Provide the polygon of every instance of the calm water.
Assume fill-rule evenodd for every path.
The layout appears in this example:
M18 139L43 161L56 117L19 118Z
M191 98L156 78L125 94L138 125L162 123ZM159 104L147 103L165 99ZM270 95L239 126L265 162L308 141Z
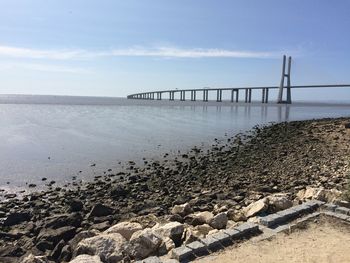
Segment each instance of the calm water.
M257 104L251 105L223 103L203 103L156 101L151 102L135 101L117 98L59 97L47 96L0 96L0 135L1 139L0 150L0 188L23 186L26 182L33 183L40 183L42 177L59 182L71 181L72 176L87 179L110 168L114 170L121 166L117 163L129 160L141 161L142 157L153 158L159 157L164 153L175 153L179 150L184 151L196 145L207 145L212 143L214 138L224 138L226 134L232 135L238 132L247 130L257 124L290 120L297 120L328 117L350 116L350 105L294 104L290 106L266 105ZM10 185L5 184L10 181Z

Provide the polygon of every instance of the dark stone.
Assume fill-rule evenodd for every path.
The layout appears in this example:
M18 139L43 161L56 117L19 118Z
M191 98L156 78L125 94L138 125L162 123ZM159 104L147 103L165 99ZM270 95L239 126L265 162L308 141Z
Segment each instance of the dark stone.
M19 257L25 254L24 250L19 246L17 245L9 244L3 247L0 247L0 257Z
M350 129L350 123L347 123L343 126L345 126L345 128Z
M51 228L55 229L60 228L66 226L70 226L79 227L83 219L81 214L79 213L73 213L69 214L62 214L53 216L46 219L45 222L44 227L47 228Z
M11 199L16 197L17 195L13 193L14 194L10 193L12 194L5 194L4 197L8 199Z
M100 203L96 203L98 204L94 205L89 214L89 217L97 217L106 216L112 214L114 211L114 209L110 207L104 205Z
M70 211L74 212L78 212L82 210L83 208L83 203L79 200L71 200L69 204L70 208Z
M175 215L170 215L166 218L170 221L176 221L182 223L184 222L183 218L179 215L177 214L173 214Z
M65 226L67 227L62 227L57 229L47 228L42 229L39 234L37 238L37 240L39 240L51 242L55 245L63 239L63 240L68 241L73 238L76 232L76 228L71 226Z
M36 248L43 252L45 252L47 250L51 250L55 247L54 246L52 242L50 242L43 240L44 241L40 241L36 244Z
M51 258L55 260L58 260L59 256L60 258L61 252L62 250L65 245L65 243L62 239L56 246L53 250L50 255Z
M130 191L126 186L120 185L118 185L114 187L111 191L111 195L114 197L123 197L127 196L130 192Z
M97 224L92 225L91 228L94 229L101 231L103 231L109 228L110 226L110 225L109 221L105 221Z
M58 260L60 262L69 262L71 260L72 256L72 250L70 246L68 245L67 245L62 248L61 253Z
M18 263L18 258L16 257L0 257L0 262L3 263Z
M23 222L28 221L31 219L31 215L30 213L26 211L21 211L23 212L14 212L8 215L4 222L3 221L4 226L10 226L18 224Z

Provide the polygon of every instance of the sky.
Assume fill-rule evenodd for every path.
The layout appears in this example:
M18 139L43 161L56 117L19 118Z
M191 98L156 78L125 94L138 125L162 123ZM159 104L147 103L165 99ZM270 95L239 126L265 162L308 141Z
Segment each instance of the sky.
M279 86L283 53L293 57L291 81L293 85L350 83L350 15L350 1L344 0L333 1L327 0L217 0L79 0L0 0L0 94L39 94L95 96L124 96L141 91L210 87ZM308 90L298 94L302 98L339 98L350 97L350 89L338 90L332 89L316 92Z

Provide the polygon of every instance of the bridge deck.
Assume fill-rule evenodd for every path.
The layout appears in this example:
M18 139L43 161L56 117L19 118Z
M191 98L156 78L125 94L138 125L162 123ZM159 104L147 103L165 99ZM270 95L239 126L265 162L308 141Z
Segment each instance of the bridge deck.
M172 90L166 90L147 92L132 94L127 96L128 99L139 99L154 100L156 94L156 100L162 100L162 94L168 94L168 100L175 100L175 93L180 93L180 101L186 101L186 92L190 92L191 96L190 101L197 101L197 92L202 93L202 101L209 101L209 91L216 91L217 95L216 101L221 103L222 99L222 91L231 91L231 102L239 102L239 91L245 91L244 101L249 104L252 100L252 90L261 90L262 98L262 103L268 103L269 99L269 89L279 89L279 86L262 86L260 87L247 87L225 88L209 88ZM324 85L302 85L290 86L291 89L312 88L339 88L350 87L350 84L328 84ZM284 100L283 103L287 103Z

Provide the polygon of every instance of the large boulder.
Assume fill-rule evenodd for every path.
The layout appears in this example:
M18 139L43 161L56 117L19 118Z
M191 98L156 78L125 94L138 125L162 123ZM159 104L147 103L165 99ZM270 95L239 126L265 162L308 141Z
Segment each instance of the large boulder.
M72 263L103 263L100 259L100 257L98 256L84 255L80 255L78 256L69 262Z
M149 228L146 228L146 229L136 232L133 234L127 247L126 251L128 255L137 260L140 260L152 255L156 254L161 246L164 242L162 238L162 237L157 234L156 234L154 230Z
M134 233L140 230L142 230L142 228L141 224L134 222L121 222L111 227L104 231L105 234L116 233L118 233L122 235L126 240L130 240L130 239L133 234Z
M243 209L244 216L247 218L252 217L256 215L266 211L268 208L268 206L267 199L265 198L252 203L248 206L244 208Z
M214 216L212 212L206 211L202 211L204 212L200 212L190 215L192 216L192 220L191 224L193 225L208 224L210 223Z
M75 235L69 242L70 247L74 250L78 244L81 240L96 236L96 234L97 236L100 232L96 230L84 230L86 231L82 231Z
M275 194L268 197L268 202L269 208L275 212L283 210L289 208L293 206L293 202L288 198L286 194Z
M333 203L340 199L341 199L342 193L341 191L334 189L325 189L322 187L316 188L312 187L308 187L305 189L303 189L298 192L296 196L297 199L302 201L310 199L314 199L326 202Z
M83 254L92 255L98 255L103 262L111 263L118 262L122 260L124 256L123 255L124 246L126 242L125 238L118 233L113 233L109 234L101 234L90 238L84 239L80 241L75 250L73 255L79 255Z
M161 226L156 226L153 228L155 232L156 233L161 236L166 238L170 238L175 244L175 246L180 246L182 242L182 238L184 231L184 225L178 222L171 222Z
M209 225L214 228L217 229L222 229L226 228L227 222L228 222L228 218L225 212L223 212L216 215L210 220Z
M174 214L178 214L183 217L191 213L192 211L192 209L189 203L183 203L185 204L177 205L176 205L172 208L171 213Z
M148 214L146 215L140 216L130 219L130 222L134 222L139 223L142 227L143 228L150 228L154 227L157 223L161 223L161 219L153 214Z

